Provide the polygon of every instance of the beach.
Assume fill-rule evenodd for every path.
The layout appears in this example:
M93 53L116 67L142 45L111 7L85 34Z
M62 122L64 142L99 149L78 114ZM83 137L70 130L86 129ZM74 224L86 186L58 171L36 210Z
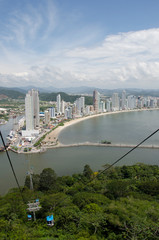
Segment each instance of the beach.
M63 126L59 126L54 130L52 131L48 134L46 136L43 142L49 146L54 145L55 145L56 142L56 148L58 144L58 146L59 146L63 145L58 141L58 137L61 132L61 131L70 126L78 123L82 121L97 117L103 116L106 115L122 113L133 112L137 111L152 110L159 110L159 108L154 108L152 109L142 109L128 110L116 111L112 112L108 112L96 114L91 115L75 119L73 119L67 122L65 122Z

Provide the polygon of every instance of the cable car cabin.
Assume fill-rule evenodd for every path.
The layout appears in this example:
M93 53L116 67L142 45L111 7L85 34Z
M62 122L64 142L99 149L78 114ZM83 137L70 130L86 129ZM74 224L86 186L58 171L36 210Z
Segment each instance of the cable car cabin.
M32 221L32 215L28 215L27 214L29 222L31 219Z
M54 219L53 215L50 215L46 217L47 225L49 226L53 226L54 224Z

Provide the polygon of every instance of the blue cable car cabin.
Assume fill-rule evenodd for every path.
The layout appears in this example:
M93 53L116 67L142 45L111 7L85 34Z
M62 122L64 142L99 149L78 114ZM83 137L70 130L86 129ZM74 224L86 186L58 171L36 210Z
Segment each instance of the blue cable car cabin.
M53 226L54 224L54 219L53 215L50 215L46 217L47 225L49 226Z
M32 220L32 215L26 215L28 216L28 220Z

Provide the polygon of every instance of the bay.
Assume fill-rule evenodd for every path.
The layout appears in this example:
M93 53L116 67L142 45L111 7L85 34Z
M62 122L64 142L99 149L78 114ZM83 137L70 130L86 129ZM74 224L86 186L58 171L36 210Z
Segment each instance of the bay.
M158 128L159 116L159 111L149 111L122 113L102 116L83 121L75 125L68 127L61 132L59 139L62 143L70 143L90 141L94 142L98 142L105 139L109 140L113 143L129 143L136 144L138 143ZM91 168L95 171L102 169L105 164L111 164L124 154L130 150L127 148L121 148L85 146L81 147L58 148L54 149L49 149L45 152L40 154L17 154L10 151L9 154L20 185L23 185L28 169L31 167L35 173L40 173L45 168L50 167L54 169L58 176L69 175L82 172L85 164L89 164ZM130 165L141 162L146 164L159 165L159 149L137 149L119 162L118 165ZM5 152L0 153L0 193L5 194L10 188L17 187L10 165ZM12 127L12 119L5 125L0 126L0 130L2 131L4 136L6 137ZM145 144L159 144L159 133L157 133L147 142Z

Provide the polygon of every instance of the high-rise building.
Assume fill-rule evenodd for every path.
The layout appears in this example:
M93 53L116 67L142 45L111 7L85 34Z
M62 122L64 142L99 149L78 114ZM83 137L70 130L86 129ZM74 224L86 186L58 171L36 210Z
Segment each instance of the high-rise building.
M39 100L38 91L37 91L33 89L31 90L26 94L25 101L25 109L26 125L26 130L33 130L37 128L38 126L39 128Z
M65 112L65 101L62 100L61 103L61 111L63 115Z
M56 108L52 107L50 109L49 107L50 116L51 118L55 118L55 109Z
M90 106L87 105L86 108L86 115L89 115L90 113Z
M61 97L59 93L57 96L57 100L56 98L57 102L57 113L60 114L61 112Z
M75 103L76 109L76 114L81 115L83 115L85 112L85 97L81 97L77 99L76 99Z
M127 91L123 90L122 95L122 110L128 109L127 108L127 103L126 96L126 92Z
M99 112L100 106L100 93L96 90L94 90L93 93L93 102L94 110L97 114Z
M128 109L135 109L136 107L136 96L132 95L131 95L129 96L128 97Z
M114 111L118 111L119 109L119 98L118 93L113 93L112 98L112 110Z
M100 110L101 112L105 112L106 111L105 107L105 103L106 102L102 101L100 103Z
M111 110L111 101L109 100L107 100L106 105L107 112L110 112Z
M45 124L49 124L50 120L50 112L47 110L46 109L44 113L45 115L45 119L44 117L45 123Z
M65 118L68 119L72 119L72 107L69 107L65 109Z

